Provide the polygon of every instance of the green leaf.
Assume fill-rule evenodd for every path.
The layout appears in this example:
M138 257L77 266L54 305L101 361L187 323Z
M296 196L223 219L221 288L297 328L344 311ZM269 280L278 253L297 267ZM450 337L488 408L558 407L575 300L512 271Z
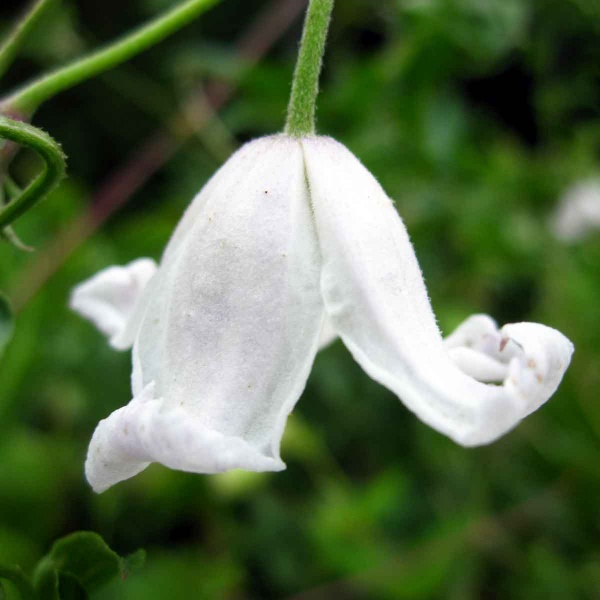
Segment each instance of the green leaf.
M140 569L145 563L146 559L146 553L144 549L139 549L131 554L121 559L120 566L121 573L120 574L122 579L126 579L130 572Z
M0 292L0 357L12 336L14 327L14 318L11 306L7 298Z
M6 566L0 565L0 579L4 579L9 581L14 585L22 600L34 600L35 596L33 588L29 580L19 566ZM4 589L0 581L0 599L4 598Z
M94 591L100 588L119 575L124 580L131 570L141 566L145 559L145 552L140 550L123 559L109 547L99 535L93 532L77 532L59 540L54 544L49 554L41 560L36 569L34 580L37 592L43 600L56 600L85 598Z
M89 596L85 589L75 577L67 574L61 574L59 577L59 596L61 600L86 600Z
M42 600L60 600L59 591L59 579L57 570L53 567L51 562L46 558L39 563L34 576L34 586L38 596Z

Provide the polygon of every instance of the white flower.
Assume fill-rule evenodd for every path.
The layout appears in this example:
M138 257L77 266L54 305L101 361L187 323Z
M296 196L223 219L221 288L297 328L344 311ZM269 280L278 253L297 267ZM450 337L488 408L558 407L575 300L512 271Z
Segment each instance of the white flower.
M600 178L583 181L577 183L567 190L562 198L552 219L551 227L556 237L564 242L574 242L584 238L591 232L600 228Z
M292 138L282 135L258 139L244 146L222 167L190 205L168 245L159 268L140 297L132 314L123 315L120 342L135 334L133 349L133 400L100 423L92 439L85 468L89 482L99 492L157 462L178 470L210 474L236 468L260 471L284 469L278 452L287 417L301 394L320 344L328 343L337 333L369 376L389 388L423 421L467 447L492 442L545 402L556 389L569 362L573 346L560 332L540 324L518 323L498 329L488 316L472 316L445 341L440 335L416 258L402 220L376 180L346 148L328 137ZM109 270L100 275L103 306L110 312L120 310L120 290L107 294L108 283L137 268L135 263L120 271ZM85 315L95 315L85 304L94 301L93 295L80 293L89 283L74 291L74 307Z

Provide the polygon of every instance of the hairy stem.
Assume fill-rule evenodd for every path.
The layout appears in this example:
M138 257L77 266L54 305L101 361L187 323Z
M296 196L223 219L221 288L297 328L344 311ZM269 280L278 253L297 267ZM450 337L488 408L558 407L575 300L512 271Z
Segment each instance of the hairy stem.
M300 48L294 74L285 128L285 133L294 137L301 137L315 133L315 122L316 104L319 88L319 79L327 34L333 6L333 0L310 0L306 15Z
M61 92L117 66L161 41L195 19L199 15L218 2L220 0L188 0L133 32L99 50L68 65L47 74L18 90L0 105L1 112L16 114L29 119L39 105Z
M5 73L12 63L23 42L44 15L46 10L55 0L38 0L18 23L0 47L0 77Z
M22 191L6 205L0 209L0 231L10 224L45 197L60 181L64 177L66 166L65 157L59 144L45 132L29 124L13 120L6 117L0 116L0 137L29 148L36 152L44 160L44 166L42 171L27 188Z

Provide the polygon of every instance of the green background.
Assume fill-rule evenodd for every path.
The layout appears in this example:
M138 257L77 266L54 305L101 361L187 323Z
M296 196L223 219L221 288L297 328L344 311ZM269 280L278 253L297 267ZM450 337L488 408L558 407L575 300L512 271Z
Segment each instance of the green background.
M600 363L600 238L596 232L570 246L554 239L548 223L564 190L600 172L600 9L596 0L338 0L332 24L318 108L318 131L341 140L363 161L396 202L416 248L441 329L447 333L472 312L487 312L501 322L539 321L560 329L574 342L577 352L561 386L550 402L495 445L464 450L416 420L391 393L369 379L339 342L319 354L306 389L289 422L281 451L288 470L279 474L232 473L200 477L155 466L99 496L92 494L81 472L87 446L96 423L129 400L129 354L113 352L93 327L66 308L70 288L102 268L144 256L157 258L188 202L239 143L282 129L302 18L284 23L302 2L225 0L191 26L117 71L61 95L41 108L34 121L61 142L69 158L69 178L48 200L18 222L15 230L38 251L29 255L4 244L0 247L0 285L19 311L15 335L0 364L0 563L18 563L29 571L57 538L80 529L97 530L120 555L142 547L149 553L145 567L95 594L104 599L271 598L319 599L332 598L552 599L597 598L600 587L599 507ZM37 29L2 85L3 92L44 68L57 65L125 31L174 3L164 0L81 0L60 3ZM141 176L144 184L93 233L87 224L104 218L120 198L114 177L122 168ZM34 157L22 152L12 170L22 184L39 168ZM207 98L216 99L227 88L231 97L201 132ZM25 3L1 2L0 30L5 30ZM278 38L254 67L251 54L269 37ZM151 161L176 145L169 159L151 174ZM152 138L135 172L126 164ZM253 27L252 43L239 44Z

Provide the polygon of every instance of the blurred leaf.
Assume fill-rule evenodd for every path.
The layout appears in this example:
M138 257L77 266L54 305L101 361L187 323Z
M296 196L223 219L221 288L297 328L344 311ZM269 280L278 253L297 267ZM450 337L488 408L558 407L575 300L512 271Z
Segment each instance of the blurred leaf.
M34 578L36 589L43 600L55 600L83 598L105 585L118 576L125 580L131 570L142 566L145 560L145 552L141 550L123 559L111 549L98 534L91 532L77 532L59 540L54 544L49 554L41 560L37 567Z
M167 551L153 550L152 555L152 568L146 568L127 582L126 594L120 595L121 588L117 589L119 581L114 581L93 596L99 600L112 600L123 597L128 600L165 599L171 600L210 599L217 598L222 599L244 598L237 591L244 576L237 562L222 553L216 554L214 548L204 554L202 550L170 547Z
M31 565L39 556L39 552L36 544L25 534L17 528L13 522L13 528L0 527L0 564L8 564L13 563L21 565ZM0 500L0 504L4 505L3 500Z
M144 566L146 559L146 551L143 549L139 549L131 554L121 559L121 563L120 568L122 580L123 579L127 578L131 571L137 570Z
M34 600L34 590L29 580L19 566L4 566L0 565L0 579L4 579L11 582L18 591L21 598L21 600ZM4 594L4 590L0 581L0 599Z
M7 298L0 291L0 357L12 336L14 328L14 316L11 307Z
M59 577L59 596L61 600L87 600L88 595L79 581L74 577L68 574L61 574Z

